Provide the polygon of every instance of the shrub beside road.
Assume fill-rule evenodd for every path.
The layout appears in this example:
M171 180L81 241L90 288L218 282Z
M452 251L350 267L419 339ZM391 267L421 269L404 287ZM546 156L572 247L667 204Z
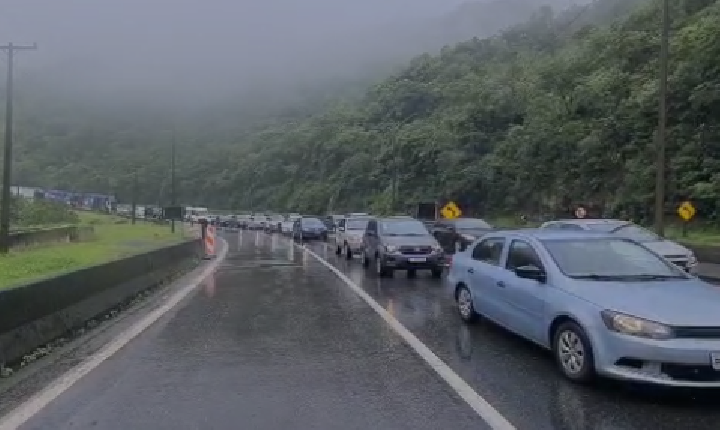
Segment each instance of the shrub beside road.
M134 226L129 220L114 216L92 213L78 212L73 214L78 225L92 227L93 232L77 242L44 244L32 248L12 251L6 256L0 257L0 288L6 288L113 260L181 241L183 237L183 229L179 227L174 235L168 226L139 221Z

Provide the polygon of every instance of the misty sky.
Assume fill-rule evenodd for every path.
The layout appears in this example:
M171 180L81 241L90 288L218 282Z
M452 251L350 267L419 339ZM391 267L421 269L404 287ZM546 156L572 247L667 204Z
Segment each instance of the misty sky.
M402 23L414 23L452 11L462 0L116 0L0 0L0 43L38 43L40 50L20 54L18 62L19 71L51 76L55 83L112 91L128 89L184 92L201 88L218 91L228 91L259 80L290 78L294 75L310 75L335 68L339 69L353 61L360 67L369 50L380 49L381 40L374 36L379 28L387 29Z

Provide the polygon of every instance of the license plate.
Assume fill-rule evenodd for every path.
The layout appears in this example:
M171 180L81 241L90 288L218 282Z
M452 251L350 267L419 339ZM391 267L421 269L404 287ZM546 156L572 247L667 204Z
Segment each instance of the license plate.
M711 364L713 369L716 370L720 370L720 352L712 352L714 353L710 353Z
M421 263L426 261L426 258L422 257L411 257L413 258L408 258L408 261L412 263ZM720 358L720 353L719 356L718 358ZM719 363L720 365L720 360Z

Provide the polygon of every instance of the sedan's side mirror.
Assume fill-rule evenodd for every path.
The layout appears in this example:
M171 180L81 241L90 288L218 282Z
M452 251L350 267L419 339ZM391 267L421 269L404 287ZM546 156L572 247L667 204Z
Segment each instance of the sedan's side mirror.
M547 278L545 272L541 269L536 266L532 265L525 266L521 266L514 269L517 276L521 278L535 280L541 282L545 282Z

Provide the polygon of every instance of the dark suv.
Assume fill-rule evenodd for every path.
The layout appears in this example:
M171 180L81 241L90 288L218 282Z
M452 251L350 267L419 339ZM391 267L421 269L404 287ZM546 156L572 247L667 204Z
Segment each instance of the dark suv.
M369 220L363 239L363 266L368 267L373 267L378 276L392 276L395 270L407 270L409 277L416 275L416 270L430 270L433 277L438 278L442 276L444 264L444 256L443 249L421 221L408 217L388 217Z

